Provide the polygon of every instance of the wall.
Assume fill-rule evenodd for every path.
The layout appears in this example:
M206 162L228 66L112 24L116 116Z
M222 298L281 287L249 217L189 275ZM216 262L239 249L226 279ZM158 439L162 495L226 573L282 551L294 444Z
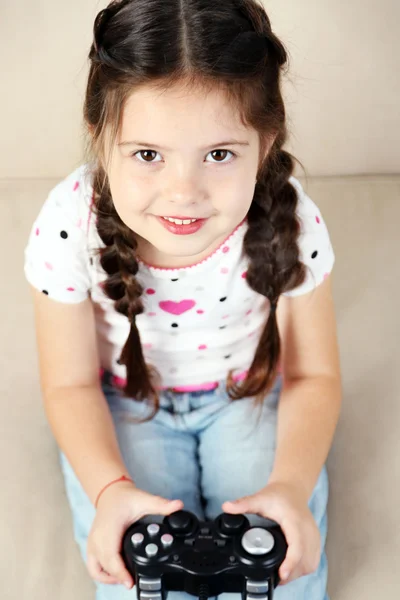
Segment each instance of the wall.
M396 0L265 0L264 4L271 18L274 31L281 37L291 56L291 71L284 84L291 137L288 147L304 164L309 175L377 174L398 173L400 162L399 142L400 120L400 54L398 40L398 24L400 20L400 3ZM82 158L81 114L87 70L86 58L91 41L94 16L108 3L97 0L69 0L65 2L46 0L2 0L0 11L0 54L2 58L0 106L1 141L0 146L0 178L62 177L80 163Z

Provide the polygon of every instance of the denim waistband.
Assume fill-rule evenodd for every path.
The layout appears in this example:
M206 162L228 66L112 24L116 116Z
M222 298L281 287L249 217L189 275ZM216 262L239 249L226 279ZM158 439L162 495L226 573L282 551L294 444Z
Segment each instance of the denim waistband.
M212 392L222 385L225 385L226 381L224 380L201 384L198 386L188 386L162 387L157 390L161 392L166 391L177 393L204 394L208 392ZM117 388L121 389L126 385L126 380L115 375L109 371L102 368L100 371L100 378L102 382ZM248 371L245 371L233 377L234 381L238 382L244 379Z

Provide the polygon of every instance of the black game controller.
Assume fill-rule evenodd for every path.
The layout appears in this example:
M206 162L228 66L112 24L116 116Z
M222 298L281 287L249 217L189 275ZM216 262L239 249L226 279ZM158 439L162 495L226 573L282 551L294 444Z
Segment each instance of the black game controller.
M254 528L245 515L220 514L214 521L200 522L195 515L187 511L181 510L164 517L161 522L140 520L129 527L124 535L122 546L122 556L129 572L135 580L138 600L165 600L167 591L184 591L203 600L225 592L242 593L242 600L272 600L274 588L279 584L278 570L286 555L287 543L279 525L267 520Z

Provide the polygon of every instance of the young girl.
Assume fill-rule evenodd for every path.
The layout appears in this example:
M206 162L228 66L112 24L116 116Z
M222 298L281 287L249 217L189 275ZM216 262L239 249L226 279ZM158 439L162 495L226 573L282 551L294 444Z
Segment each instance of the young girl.
M90 159L51 191L34 224L26 251L25 273L33 288L44 407L58 444L76 540L96 586L96 600L121 600L134 597L133 581L120 556L122 534L132 522L146 515L166 515L183 508L211 520L223 511L272 518L280 524L290 546L279 572L282 581L275 593L276 600L326 600L327 565L325 551L328 485L325 464L340 411L341 385L330 274L335 258L322 214L293 175L294 158L283 149L287 134L280 82L287 55L261 5L254 0L125 0L112 3L96 17L84 114L90 141ZM188 594L170 592L170 599L188 598Z

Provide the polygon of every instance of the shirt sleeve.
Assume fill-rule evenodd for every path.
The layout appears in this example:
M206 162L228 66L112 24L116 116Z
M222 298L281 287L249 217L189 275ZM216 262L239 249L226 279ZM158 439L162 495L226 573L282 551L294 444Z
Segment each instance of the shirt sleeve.
M40 211L32 227L24 254L25 259L24 266L25 277L33 286L54 300L64 303L80 303L89 296L90 280L88 262L87 239L85 228L86 216L85 205L81 196L79 181L72 177L68 177L51 190Z
M306 266L306 277L303 283L299 286L289 291L283 293L284 296L294 297L307 293L322 283L327 276L332 271L335 260L335 256L326 224L320 210L310 197L305 193L301 184L295 177L291 177L290 181L296 189L298 196L298 206L297 210L301 228L298 241L300 254L300 261Z

